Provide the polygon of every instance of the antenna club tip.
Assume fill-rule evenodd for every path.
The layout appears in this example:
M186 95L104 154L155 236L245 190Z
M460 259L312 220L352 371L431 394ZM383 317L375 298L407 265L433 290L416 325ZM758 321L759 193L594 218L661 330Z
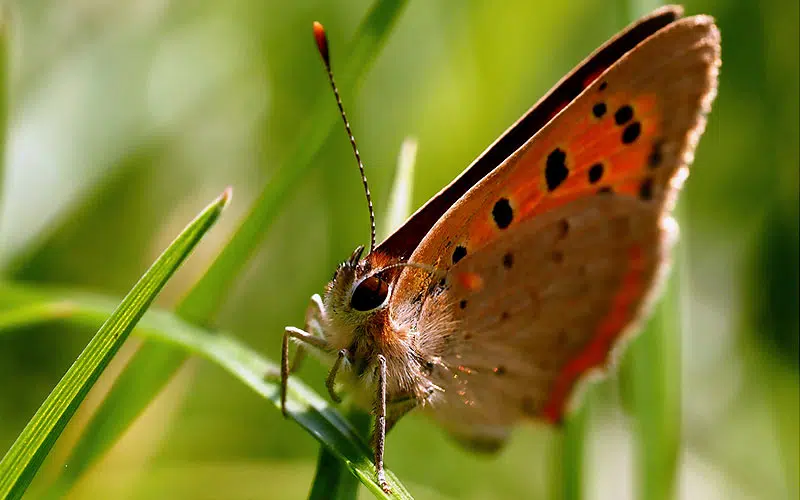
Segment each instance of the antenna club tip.
M327 36L326 37L325 29L321 23L314 21L313 24L313 31L316 43L319 51L323 59L327 64L329 60L329 56Z

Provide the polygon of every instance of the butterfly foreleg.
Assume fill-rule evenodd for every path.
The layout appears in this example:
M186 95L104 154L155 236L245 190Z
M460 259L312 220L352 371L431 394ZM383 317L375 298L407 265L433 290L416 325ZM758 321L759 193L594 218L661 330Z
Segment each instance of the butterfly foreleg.
M324 308L320 294L314 294L308 307L305 314L305 325L304 330L320 338L324 338L324 334L322 325L322 321L324 317ZM296 349L294 358L289 369L289 373L295 373L300 367L306 356L306 350L301 343Z
M293 327L286 327L283 336L281 356L281 408L282 412L286 417L286 399L288 379L290 374L289 355L289 340L292 338L300 342L311 346L325 352L329 352L330 348L326 340L300 329Z

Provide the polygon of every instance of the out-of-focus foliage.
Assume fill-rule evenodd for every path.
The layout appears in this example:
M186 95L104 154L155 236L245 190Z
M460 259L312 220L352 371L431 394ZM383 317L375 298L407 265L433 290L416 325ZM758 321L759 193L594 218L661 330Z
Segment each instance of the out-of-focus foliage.
M345 65L340 56L371 3L366 0L291 3L242 0L211 2L40 0L12 3L8 118L0 211L0 266L3 280L76 287L121 296L202 203L230 184L238 195L210 239L220 243L287 155L314 104L330 92L311 37L311 21L321 20L329 31L334 68ZM678 494L685 499L797 498L798 494L798 173L800 169L800 31L797 1L709 0L687 3L687 12L715 15L722 31L723 59L719 94L681 203L684 271L681 277L681 364L682 412ZM413 207L418 206L448 182L559 78L621 27L619 13L606 1L567 2L412 0L358 94L342 89L382 221L402 138L413 134L418 141ZM115 447L74 489L71 497L296 498L308 494L318 447L309 436L212 364L193 359ZM283 325L301 323L309 295L320 291L337 263L368 238L367 216L355 166L343 131L317 158L318 166L286 205L260 251L225 304L216 324L277 360ZM551 456L560 443L554 430L534 425L518 429L507 451L492 459L462 451L428 420L411 414L387 439L387 464L418 498L500 498L537 496L552 488ZM8 448L93 332L51 323L0 337L0 451ZM620 407L614 378L597 389L588 421L587 489L590 498L624 498L633 496L633 454L630 419ZM124 360L115 361L66 431L34 484L41 488L58 475L72 443ZM158 304L170 308L207 267L218 246L212 242L199 248L162 294ZM325 367L311 361L299 375L322 392ZM132 354L135 341L122 350L122 358Z

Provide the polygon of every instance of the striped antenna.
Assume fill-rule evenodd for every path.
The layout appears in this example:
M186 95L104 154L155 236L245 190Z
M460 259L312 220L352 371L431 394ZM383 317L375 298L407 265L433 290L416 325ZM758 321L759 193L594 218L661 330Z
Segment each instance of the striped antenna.
M376 237L376 227L374 211L371 196L366 177L363 164L348 120L342 103L338 89L335 83L329 57L328 40L323 26L318 22L313 22L313 30L318 49L327 70L329 81L333 90L341 116L343 120L349 140L357 162L368 205L371 229L370 240L370 253L374 250Z

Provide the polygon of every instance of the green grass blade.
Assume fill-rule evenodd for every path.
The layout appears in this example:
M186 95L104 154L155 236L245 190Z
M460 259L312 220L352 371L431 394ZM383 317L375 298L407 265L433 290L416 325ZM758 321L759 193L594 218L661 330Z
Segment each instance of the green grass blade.
M351 500L357 498L359 478L348 469L346 462L342 461L328 446L322 446L319 452L315 474L308 500L326 500L332 498L339 500ZM369 442L372 419L370 414L351 406L346 402L344 407L340 408L344 418L353 428L353 432L363 441Z
M280 407L278 374L278 367L232 337L193 326L168 311L151 309L144 315L133 332L152 342L165 343L186 354L196 354L214 363L274 405ZM372 452L354 427L346 420L325 400L295 378L290 380L287 401L288 415L323 444L337 464L344 463L349 476L354 476L379 498L407 499L412 497L392 472L387 471L387 479L392 490L391 496L384 494L374 480L375 474L371 459ZM87 328L96 327L113 309L115 302L112 298L74 292L34 290L18 285L0 283L0 303L13 305L0 310L0 335L10 333L13 329L39 323L54 318ZM37 318L30 311L42 311Z
M186 359L186 353L174 346L145 340L126 365L124 370L113 384L111 390L91 418L72 451L68 462L70 466L61 471L58 481L58 492L66 493L89 468L102 456L106 453L144 409L151 400L156 397L168 380L170 375L176 371ZM147 370L148 366L154 367L152 373ZM164 374L167 369L171 370L168 376Z
M592 389L588 386L580 406L566 417L560 453L556 454L556 467L560 468L561 488L553 488L553 500L579 500L583 498L583 494L585 482L584 474L585 452L585 442L587 431L588 415L591 398L588 392Z
M682 327L680 300L681 296L681 275L684 269L684 245L679 243L673 250L674 270L666 286L665 291L646 329L632 344L622 371L624 387L628 389L628 406L633 417L636 446L635 460L637 481L636 490L638 497L659 500L668 500L674 497L676 482L681 426L681 397L680 342ZM680 205L676 215L680 216Z
M231 195L227 191L203 211L184 230L161 255L111 314L47 398L0 463L0 498L20 498L25 491L60 434L95 382L159 292L201 238L211 228Z
M227 293L229 287L266 234L283 202L305 177L315 164L314 157L331 134L340 126L331 97L326 95L311 112L305 133L298 134L298 143L294 149L296 153L279 169L265 187L250 212L209 270L187 295L178 308L178 314L186 320L202 325L208 324ZM105 453L160 391L177 371L186 358L184 351L167 345L145 341L121 374L80 438L70 459L71 467L62 473L65 477L65 484L74 481L100 456ZM383 0L376 3L361 25L346 59L347 63L340 75L343 89L355 87L378 54L408 0Z
M322 445L318 457L315 475L309 495L309 500L327 500L333 498L340 500L355 499L358 495L358 487L360 483L358 477L349 470L346 463L338 458L328 447ZM370 442L372 423L372 416L360 409L353 406L346 400L344 405L340 406L339 410L358 436L366 443Z
M631 391L630 407L633 415L636 446L635 460L638 482L636 486L637 497L658 500L668 500L674 498L680 438L680 338L679 277L676 273L670 280L667 289L645 331L633 342L629 354L629 369L624 372Z
M406 138L402 145L398 160L398 165L395 178L391 192L389 204L389 208L386 219L382 227L386 228L387 233L381 236L384 238L401 226L411 213L412 191L413 187L414 169L416 159L417 147L417 141L413 138Z
M322 445L317 461L315 475L309 495L309 500L326 500L334 496L333 492L339 492L342 485L342 481L345 477L343 470L342 462L326 447ZM347 476L354 477L348 473Z

